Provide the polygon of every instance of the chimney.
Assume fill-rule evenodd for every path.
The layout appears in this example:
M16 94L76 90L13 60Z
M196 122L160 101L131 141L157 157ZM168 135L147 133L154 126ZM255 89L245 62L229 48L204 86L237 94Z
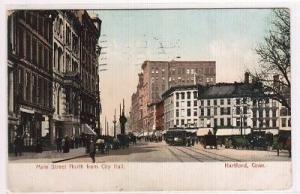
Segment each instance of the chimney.
M249 72L245 72L244 77L244 83L247 83L248 85L249 81L250 73Z

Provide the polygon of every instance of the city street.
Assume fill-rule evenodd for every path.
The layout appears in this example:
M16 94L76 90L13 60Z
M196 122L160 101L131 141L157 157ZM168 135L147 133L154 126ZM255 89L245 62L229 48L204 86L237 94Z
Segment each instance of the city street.
M290 159L287 152L282 151L278 157L275 151L242 150L230 149L226 149L223 147L218 148L218 150L212 149L204 149L200 144L193 147L170 146L163 142L156 143L152 142L138 142L137 145L132 145L128 148L116 150L111 150L109 154L96 153L96 163L105 162L218 162L233 161L237 162L248 161L290 161ZM68 154L56 153L56 158L52 153L52 156L48 155L37 157L25 158L21 157L12 159L11 162L36 162L34 163L43 162L65 162L69 163L82 162L91 162L91 158L84 152L83 148L77 150L73 150Z

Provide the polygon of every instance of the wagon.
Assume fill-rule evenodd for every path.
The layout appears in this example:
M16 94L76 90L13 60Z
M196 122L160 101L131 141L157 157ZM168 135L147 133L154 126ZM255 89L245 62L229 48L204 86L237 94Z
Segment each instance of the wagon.
M206 150L207 146L210 146L210 148L213 148L217 149L217 140L216 135L212 135L212 134L210 135L205 135L203 141L204 139L203 144L205 145L203 145Z

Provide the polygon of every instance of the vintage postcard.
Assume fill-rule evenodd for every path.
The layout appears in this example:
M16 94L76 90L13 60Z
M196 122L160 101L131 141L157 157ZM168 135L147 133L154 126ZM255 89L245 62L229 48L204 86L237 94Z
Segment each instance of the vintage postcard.
M290 20L291 10L287 8L241 8L111 9L44 9L7 9L7 94L8 98L7 183L9 192L38 192L149 191L289 191L293 185L292 157L293 127L291 123L291 45Z

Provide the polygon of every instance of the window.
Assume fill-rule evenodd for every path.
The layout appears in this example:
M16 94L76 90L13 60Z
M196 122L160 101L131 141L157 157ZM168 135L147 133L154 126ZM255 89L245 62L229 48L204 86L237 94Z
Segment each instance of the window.
M176 107L179 107L179 102L176 102Z
M227 126L231 126L231 119L229 118L227 118Z
M224 126L224 118L221 118L220 121L220 125L223 126Z
M187 92L187 99L190 99L191 97L191 93L189 92Z
M210 100L207 100L207 105L210 106Z
M247 114L247 107L245 105L243 108L243 114Z
M263 116L263 110L259 110L259 117L262 118Z
M269 112L271 111L267 110L266 111L266 117L269 117Z
M194 114L192 115L197 116L197 110L194 110Z
M179 99L179 93L176 93L176 99Z
M203 115L204 117L204 107L203 109L202 107L200 112L202 113L200 113L202 117Z
M193 94L194 99L198 98L197 97L197 93L198 92L194 91Z
M231 110L230 107L227 107L227 115L230 115L231 114Z
M255 109L253 112L253 117L256 118L257 116L257 111Z
M272 119L272 123L273 127L277 127L276 121L278 121L276 119Z
M227 99L227 104L230 105L231 103L231 99Z
M272 117L276 117L276 110L273 110L272 113Z
M187 101L187 107L190 107L191 105L191 101Z
M253 127L256 128L257 126L257 120L255 118L253 121Z
M201 100L201 106L204 106L204 102L205 101Z
M218 126L216 117L214 120L214 127Z
M31 61L31 38L29 34L27 32L26 37L26 59L29 61Z
M197 106L197 100L194 100L194 106Z
M176 117L179 117L179 111L180 110L176 109Z
M291 119L288 119L288 127L291 127Z
M221 99L220 102L221 105L224 105L224 99Z
M187 116L191 116L191 109L187 109Z
M185 110L183 109L181 109L181 115L179 115L183 117L187 115L185 115Z
M217 105L217 100L215 98L214 103L214 105Z
M240 99L236 99L236 104L239 105L240 103Z
M221 111L221 115L224 115L225 113L224 108L222 106L220 110Z
M219 114L217 112L217 107L214 107L214 115L215 115Z
M240 107L238 105L236 108L236 115L240 115Z
M247 102L247 98L243 98L243 104L246 104Z
M282 118L281 120L282 122L282 127L286 127L286 118Z
M181 99L185 99L185 93L181 93Z
M266 127L270 127L270 121L268 120L266 120Z
M177 118L176 120L176 126L180 125L179 124L179 120Z
M184 123L184 119L181 119L181 125L184 125L185 121Z
M211 116L211 109L209 107L207 110L207 116Z
M241 118L237 118L236 121L236 126L241 126L240 119Z

